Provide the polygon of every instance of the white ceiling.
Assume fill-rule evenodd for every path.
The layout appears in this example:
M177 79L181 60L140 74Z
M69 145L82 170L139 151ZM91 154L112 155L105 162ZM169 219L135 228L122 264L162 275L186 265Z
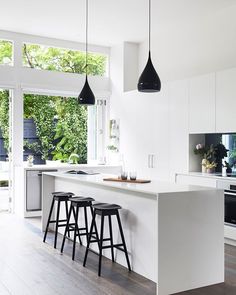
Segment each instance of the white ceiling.
M198 68L207 62L208 66L214 63L214 67L223 67L236 64L236 0L152 0L152 46L156 61L159 65L161 70L170 76L171 72L176 70L180 63L182 68L187 70L189 64ZM0 20L0 30L6 30L61 39L84 42L85 4L85 0L69 0L65 1L59 0L0 0L1 15ZM148 0L89 0L90 10L90 23L89 42L95 44L109 46L125 41L141 42L147 39L147 22Z
M1 17L0 18L0 29L50 37L68 40L79 41L84 41L85 0L66 0L68 1L56 0L0 0ZM90 12L90 41L95 44L102 45L112 45L124 41L133 41L138 42L142 41L146 38L147 26L147 18L148 0L89 0ZM204 17L214 14L228 7L236 2L235 0L152 0L153 29L153 33L163 30L168 29L168 27L178 23L179 28L185 32L187 22L191 23L195 21L199 21Z

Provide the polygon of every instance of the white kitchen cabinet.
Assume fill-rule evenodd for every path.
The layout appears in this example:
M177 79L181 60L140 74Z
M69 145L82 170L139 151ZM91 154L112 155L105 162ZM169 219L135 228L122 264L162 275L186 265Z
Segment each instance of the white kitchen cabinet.
M215 73L211 73L209 74L196 77L190 79L189 84L189 133L215 133Z
M169 131L168 112L168 87L163 83L161 92L153 93L148 99L143 93L131 93L127 94L125 103L128 120L124 113L122 114L121 127L121 150L125 150L125 163L128 170L136 169L139 178L162 179L168 180L169 176L169 160L168 156L169 138L168 129ZM148 155L154 155L153 168L148 167Z
M216 188L217 186L217 180L214 178L200 176L196 176L185 174L176 174L176 183L181 184L193 185L197 185L207 187L211 187Z
M236 120L235 116L236 102L236 68L225 70L216 73L216 132L222 133L227 132L236 132Z

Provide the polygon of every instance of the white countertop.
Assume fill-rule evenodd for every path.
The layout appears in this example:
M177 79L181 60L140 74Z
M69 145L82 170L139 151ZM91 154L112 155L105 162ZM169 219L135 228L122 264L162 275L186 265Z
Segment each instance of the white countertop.
M42 170L61 169L76 170L80 169L87 168L92 170L92 168L101 168L106 167L110 168L117 167L121 167L118 165L110 165L88 164L70 164L64 163L56 164L58 163L49 164L33 165L32 167L28 167L27 164L24 163L24 167L23 165L24 170Z
M187 173L175 173L178 175L186 175L190 176L203 177L207 178L216 179L224 180L235 181L236 183L236 177L219 176L222 174L220 173L210 173L194 172L189 172Z
M140 184L132 183L112 182L104 181L103 178L110 177L117 177L117 176L105 174L89 175L80 175L68 174L64 172L45 172L42 174L60 178L65 179L76 181L89 184L100 185L104 187L108 187L135 192L156 195L160 193L172 193L181 192L200 191L204 191L213 190L213 188L209 188L205 187L189 185L181 185L169 182L159 181L153 181L150 183Z

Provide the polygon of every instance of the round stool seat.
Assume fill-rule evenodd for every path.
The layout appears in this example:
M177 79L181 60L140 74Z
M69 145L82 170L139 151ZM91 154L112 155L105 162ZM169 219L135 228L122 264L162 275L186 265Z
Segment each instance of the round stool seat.
M103 211L108 210L117 210L122 208L122 207L116 204L102 203L96 203L98 204L94 204L92 207L95 209Z
M85 197L76 197L72 198L69 198L69 201L71 201L71 205L74 207L89 207L93 204L91 203L95 200L93 198Z
M52 192L52 194L53 196L58 195L66 192Z
M55 192L53 193L52 194L54 199L57 201L69 200L69 198L70 198L75 194L71 192Z
M71 198L68 200L74 203L87 202L92 202L95 200L93 198L87 197L76 197L78 196Z

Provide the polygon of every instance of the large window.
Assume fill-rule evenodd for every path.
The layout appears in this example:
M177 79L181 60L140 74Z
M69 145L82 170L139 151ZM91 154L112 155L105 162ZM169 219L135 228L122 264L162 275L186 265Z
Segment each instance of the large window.
M85 52L54 47L50 47L42 45L24 43L23 46L23 66L32 68L37 69L46 70L75 73L84 74L86 70L85 63ZM105 76L107 71L107 56L102 54L94 53L88 53L88 74L91 75Z
M87 163L87 107L79 105L76 98L72 98L56 96L37 95L31 94L24 94L24 160L26 160L29 155L33 155L35 160L34 164L41 164L48 160L58 160L62 162Z
M0 41L0 65L8 65L12 66L13 64L13 43L11 41L1 40Z

